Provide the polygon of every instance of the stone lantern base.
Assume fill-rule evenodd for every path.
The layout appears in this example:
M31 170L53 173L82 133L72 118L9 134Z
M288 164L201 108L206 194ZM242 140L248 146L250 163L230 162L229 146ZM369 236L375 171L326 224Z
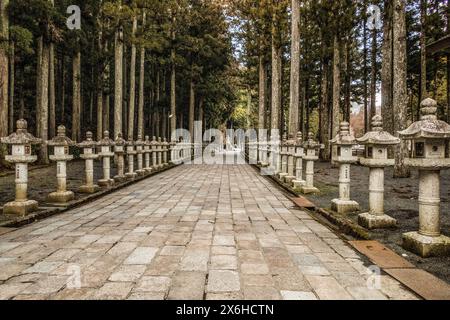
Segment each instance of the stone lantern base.
M415 253L424 258L428 257L437 256L450 256L450 238L443 235L437 237L433 237L422 235L416 232L403 233L403 241L402 246L407 250Z
M278 176L281 181L284 181L285 177L289 176L288 175L288 173L280 172L282 173L278 173Z
M320 190L318 188L314 187L312 187L302 186L301 188L301 192L304 194L313 194L320 193Z
M146 172L143 168L142 170L136 170L136 174L139 176L143 176L147 173Z
M10 202L5 204L3 208L3 214L9 215L7 214L24 216L38 209L38 202L34 200L28 200L26 201L16 201Z
M294 180L296 179L292 180L292 183L294 188L298 188L300 189L305 185L306 181L302 180Z
M136 179L137 175L138 174L134 172L132 173L127 173L125 174L126 178L126 179L131 180L132 180Z
M355 212L359 210L359 205L356 201L350 200L333 199L332 201L331 208L332 210L337 212L338 213L348 213Z
M290 175L284 177L284 181L288 184L292 184L292 181L297 177L293 176L288 176Z
M64 204L70 201L74 200L75 197L73 192L71 191L66 191L64 192L54 192L49 194L47 198L47 201L50 203L60 204Z
M367 212L368 213L363 213L358 216L358 224L368 229L377 229L395 227L397 223L396 219L384 214L382 215L377 215L371 214Z
M100 179L102 180L98 180L98 185L101 187L110 187L114 184L114 180L112 179Z
M79 187L78 192L82 193L91 194L95 193L95 192L99 191L100 187L98 185L94 185L88 186L90 185L84 185Z

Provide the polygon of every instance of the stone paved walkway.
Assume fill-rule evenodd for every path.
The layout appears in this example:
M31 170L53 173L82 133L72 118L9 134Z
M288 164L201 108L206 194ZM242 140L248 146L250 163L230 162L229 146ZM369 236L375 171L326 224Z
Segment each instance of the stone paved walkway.
M150 178L84 206L0 236L0 299L253 299L415 299L415 296L386 274L381 276L380 290L367 289L367 268L369 264L333 232L311 218L308 214L293 207L292 202L278 189L248 165L232 166L202 166L184 165Z

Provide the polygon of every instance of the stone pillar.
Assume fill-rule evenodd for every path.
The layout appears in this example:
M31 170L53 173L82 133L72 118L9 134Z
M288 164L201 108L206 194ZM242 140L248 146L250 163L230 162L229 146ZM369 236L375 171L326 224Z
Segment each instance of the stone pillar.
M117 157L117 175L113 179L117 182L121 182L125 180L126 178L124 171L125 173L125 162L124 158L126 142L123 138L122 133L118 133L117 140L116 138L115 145L115 153Z
M350 177L351 163L355 163L358 159L352 155L352 147L357 144L354 137L350 132L350 124L344 121L340 125L340 130L337 136L331 142L333 146L336 146L336 153L334 156L333 161L339 165L339 199L332 199L331 209L339 213L345 213L354 212L359 210L359 205L356 201L350 200Z
M79 144L78 143L78 147L83 149L83 153L79 157L85 160L85 171L86 181L85 185L81 186L78 191L81 193L94 193L99 190L99 186L94 184L94 160L99 158L95 151L96 142L92 140L93 136L92 132L88 131L86 134L86 140Z
M137 172L136 170L137 175L143 176L145 173L145 171L143 167L143 151L144 153L143 147L144 143L142 140L142 136L140 135L138 135L138 139L139 140L135 141L137 158Z
M145 161L144 169L147 173L151 173L152 171L152 169L150 163L150 156L151 152L150 145L151 145L149 136L146 136L145 139L144 147Z
M284 177L285 182L289 184L293 183L292 182L296 177L294 174L294 164L295 148L296 150L295 144L294 137L291 133L287 142L287 176Z
M60 204L65 204L75 198L73 192L67 190L67 177L66 162L72 160L73 156L69 155L69 146L76 144L66 136L66 128L63 126L59 126L57 130L57 136L52 139L53 140L48 141L48 145L54 147L54 154L49 157L51 161L56 161L57 175L57 191L49 194L47 199L49 203Z
M151 143L152 157L152 167L155 171L156 170L158 169L157 158L157 148L158 148L157 144L158 144L155 136L154 135Z
M168 155L169 145L166 138L164 138L163 143L163 166L165 166L165 167L169 165L168 159Z
M303 179L303 160L304 150L302 144L303 144L303 140L302 133L298 131L297 135L296 146L295 157L294 155L295 161L295 178L292 182L294 188L301 188L304 184L305 186L305 182Z
M307 142L303 146L306 151L306 154L303 159L306 161L305 184L301 189L301 192L305 194L318 193L319 191L314 185L314 162L318 160L319 158L317 154L319 150L324 148L324 146L314 141L314 136L312 132L308 132L308 138Z
M136 155L136 152L134 148L134 143L131 138L127 141L127 147L128 167L128 171L125 175L129 180L133 180L136 178L137 174L135 173L134 166L134 155Z
M157 166L159 169L163 167L162 162L162 155L163 149L162 151L163 146L162 145L162 141L161 137L158 137L157 152Z
M17 121L16 132L9 136L1 138L1 142L5 144L12 145L12 155L5 155L5 160L10 163L15 163L15 200L11 202L6 203L3 208L3 214L8 215L8 214L24 216L38 209L38 205L37 201L27 199L28 173L28 163L32 163L37 160L37 156L31 155L31 144L41 144L42 140L34 137L29 133L27 131L27 122L21 119Z
M281 168L277 170L280 180L284 180L284 176L285 177L288 175L287 170L288 157L286 156L288 155L287 150L287 139L286 132L283 136L283 138L280 147L280 156L279 156L281 160Z
M104 137L98 144L102 150L98 155L102 158L103 166L103 179L98 180L98 184L102 187L110 187L114 184L114 180L111 177L111 158L115 156L111 149L114 145L114 141L109 138L109 131L104 131Z

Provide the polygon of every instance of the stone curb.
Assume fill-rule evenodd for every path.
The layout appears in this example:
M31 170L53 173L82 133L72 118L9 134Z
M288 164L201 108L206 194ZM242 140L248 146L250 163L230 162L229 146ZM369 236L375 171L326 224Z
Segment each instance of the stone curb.
M39 209L44 209L23 217L15 217L14 219L2 222L0 222L0 228L17 228L46 218L57 214L62 213L90 202L100 198L111 193L129 186L153 176L176 167L179 165L170 165L165 168L159 169L158 171L152 172L144 176L138 177L133 180L124 182L114 186L107 189L102 190L95 193L74 201L71 201L68 205L59 207L51 206L47 203L43 203Z

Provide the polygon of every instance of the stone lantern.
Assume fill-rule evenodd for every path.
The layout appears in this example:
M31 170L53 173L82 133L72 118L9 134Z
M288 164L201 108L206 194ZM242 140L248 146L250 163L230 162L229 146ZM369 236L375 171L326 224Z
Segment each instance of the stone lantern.
M162 167L162 158L163 148L162 141L161 137L158 137L157 146L157 167L158 169Z
M114 152L116 154L117 158L117 174L114 178L115 182L120 182L125 181L126 177L124 173L125 169L125 158L124 160L126 142L123 138L123 137L122 133L118 133L117 138L115 141Z
M294 140L294 136L293 134L289 134L288 139L286 144L287 148L287 156L286 154L287 160L287 176L284 177L285 182L289 184L296 178L294 170L295 170L295 163L294 159L296 151L296 141Z
M411 140L413 148L409 158L405 158L405 165L419 169L419 232L410 232L403 234L403 247L418 254L423 257L433 256L450 255L450 238L440 234L440 170L445 169L450 167L450 158L448 152L447 146L450 139L450 125L443 121L438 120L436 115L437 109L437 102L428 98L421 103L421 120L413 123L410 127L403 131L399 132L401 138L407 140Z
M350 172L351 164L358 161L357 157L353 156L352 151L353 146L357 144L354 136L350 132L350 127L349 123L344 121L340 125L340 130L336 137L330 141L335 148L336 152L333 162L338 164L339 168L339 198L332 200L331 209L339 213L344 213L359 211L359 205L357 202L350 199Z
M145 174L145 170L143 168L143 164L144 142L141 135L138 135L137 139L135 142L137 158L137 168L136 173L141 176Z
M287 137L286 133L284 133L282 139L280 147L279 159L281 159L281 167L279 172L278 173L280 180L284 180L284 178L288 175L287 170L288 154Z
M303 179L303 155L304 157L303 140L302 133L298 131L297 135L295 153L294 158L295 156L295 178L292 182L294 188L300 188L306 183Z
M369 168L369 212L360 214L358 217L359 224L369 229L392 227L396 225L396 220L384 213L384 169L385 167L394 165L394 159L388 159L388 147L399 144L400 140L389 133L383 130L382 123L383 118L379 115L372 117L372 131L366 133L363 137L356 139L360 144L365 145L365 156L360 158L360 163Z
M132 139L133 138L129 138L126 144L126 151L128 159L128 172L124 175L126 175L127 179L133 180L135 179L137 175L134 170L134 157L137 153L134 147L134 143Z
M59 204L63 204L68 202L74 199L74 194L72 191L68 191L66 186L67 184L67 169L66 162L72 160L73 160L73 156L69 154L69 147L75 145L73 141L66 136L66 128L63 126L59 126L57 129L57 135L51 140L47 142L48 146L54 147L54 154L49 157L51 161L56 161L57 169L57 191L49 194L48 197L48 202L53 203Z
M42 140L34 137L34 136L27 132L27 122L22 119L17 121L17 130L9 136L1 138L1 142L4 144L12 145L12 151L11 155L6 155L5 159L7 162L15 164L15 201L4 204L3 211L4 214L26 215L31 212L37 210L38 206L37 201L27 199L28 169L28 163L32 163L36 161L38 157L31 154L32 150L31 145L42 144Z
M166 138L165 137L162 144L163 146L163 166L167 166L169 165L168 160L169 143L168 143Z
M104 131L104 138L97 143L100 148L99 156L103 159L103 179L98 180L98 184L103 187L109 187L113 185L115 181L111 177L111 158L114 157L114 152L112 152L112 147L114 147L114 141L110 139L109 131Z
M150 163L150 157L151 151L150 146L151 148L150 138L149 136L145 136L144 149L144 170L148 173L150 173L152 170Z
M95 152L96 143L93 139L92 140L93 136L92 132L88 131L86 134L86 140L82 142L77 145L79 148L83 149L83 153L79 157L85 160L85 164L86 184L80 187L78 191L81 193L94 193L99 190L99 186L94 185L94 160L100 157Z
M305 183L301 189L302 193L307 194L314 193L318 193L319 191L314 185L314 162L319 160L318 154L320 150L324 148L324 145L319 143L314 140L314 135L311 131L308 134L308 139L303 145L304 150L306 150L306 154L303 157L306 163L305 179Z
M151 144L152 156L152 166L153 170L156 170L158 168L157 161L157 153L158 143L155 136L153 136L152 140L150 144Z

